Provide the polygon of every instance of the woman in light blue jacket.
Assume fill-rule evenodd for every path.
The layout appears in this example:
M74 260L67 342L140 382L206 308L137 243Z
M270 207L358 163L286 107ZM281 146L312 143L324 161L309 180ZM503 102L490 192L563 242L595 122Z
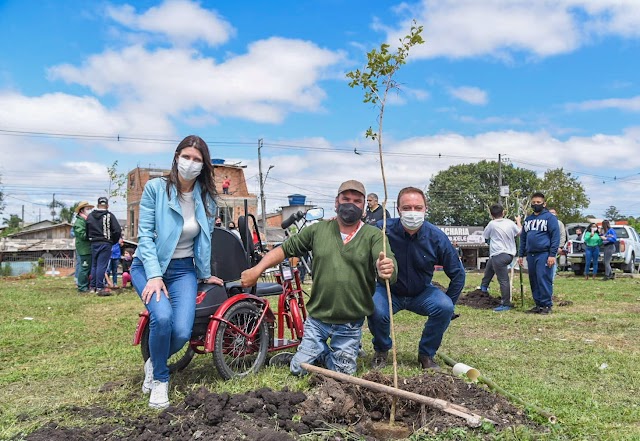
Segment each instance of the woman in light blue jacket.
M214 202L215 192L213 169L207 144L199 137L191 135L183 139L176 149L170 174L166 177L149 180L145 186L140 203L138 235L138 246L131 267L132 283L150 313L149 359L144 363L145 379L142 387L143 393L151 393L149 405L154 408L164 408L169 405L168 394L169 371L167 365L168 358L182 348L190 338L195 314L198 279L211 283L222 285L222 280L212 275L210 270L211 236L216 207Z

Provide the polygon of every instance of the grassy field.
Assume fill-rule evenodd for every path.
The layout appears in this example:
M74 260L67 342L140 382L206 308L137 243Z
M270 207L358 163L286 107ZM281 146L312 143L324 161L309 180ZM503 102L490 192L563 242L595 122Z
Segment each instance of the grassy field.
M504 388L527 402L549 410L557 415L559 422L545 435L507 432L496 435L496 439L521 439L640 440L640 279L622 278L606 283L565 276L556 279L556 293L561 299L573 301L571 306L557 307L551 316L525 315L521 310L501 313L458 306L461 317L453 322L440 350L456 360L473 366ZM130 345L141 304L133 291L126 290L107 298L77 294L70 278L0 279L0 440L31 432L52 419L69 425L82 424L76 407L105 407L132 415L153 414L141 393L142 363L139 348ZM259 374L240 381L223 382L217 375L208 356L196 356L192 365L172 379L171 398L176 401L193 388L204 385L212 390L238 392L262 387L304 389L308 387L306 380L292 377L285 368L268 367ZM422 329L423 319L408 312L396 315L400 372L404 377L417 374L417 342ZM442 435L441 439L472 439L474 434L459 431ZM468 274L466 292L479 284L481 275ZM364 347L371 354L370 334L365 332ZM361 360L360 374L367 370L368 357ZM438 272L435 280L446 285L447 277ZM525 307L532 307L529 295L525 291ZM518 285L516 300L520 305Z

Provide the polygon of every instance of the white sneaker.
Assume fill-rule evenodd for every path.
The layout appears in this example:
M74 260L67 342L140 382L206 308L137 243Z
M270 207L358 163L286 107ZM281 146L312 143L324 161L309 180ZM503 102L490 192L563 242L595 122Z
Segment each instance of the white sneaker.
M142 387L142 391L145 395L151 392L153 385L153 367L150 356L146 361L144 365L144 370L145 376L144 381Z
M149 402L149 407L157 409L163 409L169 406L168 391L168 382L163 382L155 380L154 379Z

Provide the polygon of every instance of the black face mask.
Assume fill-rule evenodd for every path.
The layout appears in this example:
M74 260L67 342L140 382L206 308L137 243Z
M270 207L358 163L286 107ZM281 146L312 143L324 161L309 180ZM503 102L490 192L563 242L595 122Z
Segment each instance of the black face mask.
M531 207L535 213L539 213L543 211L544 207L543 204L531 204Z
M361 220L363 212L364 211L352 203L345 203L338 205L337 215L345 225L350 226L356 223Z

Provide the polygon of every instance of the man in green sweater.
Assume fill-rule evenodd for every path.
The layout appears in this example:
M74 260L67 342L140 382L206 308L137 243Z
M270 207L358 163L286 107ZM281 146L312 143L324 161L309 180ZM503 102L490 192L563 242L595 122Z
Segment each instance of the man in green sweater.
M77 206L75 210L77 215L73 228L75 239L76 254L79 261L79 268L77 286L79 292L89 292L89 276L91 269L91 245L88 239L87 233L86 222L87 216L94 207L86 201L82 201Z
M387 240L378 229L361 221L365 203L365 189L363 184L351 179L340 186L335 202L337 217L329 221L318 222L304 229L284 242L282 246L272 250L254 267L243 272L241 277L242 287L253 286L264 271L288 257L299 256L311 251L313 255L313 266L314 286L307 305L308 318L305 322L303 338L290 364L291 372L296 375L306 374L300 363L312 364L317 361L334 371L349 374L355 374L364 318L374 311L372 294L375 290L376 279L396 281L396 262L388 243L386 247L387 255L383 254L383 240Z

